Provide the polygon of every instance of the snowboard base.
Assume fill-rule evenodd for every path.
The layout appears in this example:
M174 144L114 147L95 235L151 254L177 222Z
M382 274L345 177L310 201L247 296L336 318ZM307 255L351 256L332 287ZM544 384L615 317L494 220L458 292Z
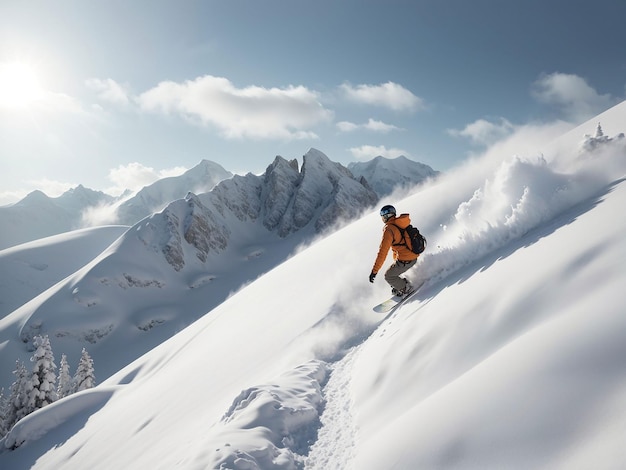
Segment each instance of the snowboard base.
M413 295L422 287L424 283L423 283L418 286L411 292L404 296L393 296L372 308L376 313L385 313L390 311L401 304Z

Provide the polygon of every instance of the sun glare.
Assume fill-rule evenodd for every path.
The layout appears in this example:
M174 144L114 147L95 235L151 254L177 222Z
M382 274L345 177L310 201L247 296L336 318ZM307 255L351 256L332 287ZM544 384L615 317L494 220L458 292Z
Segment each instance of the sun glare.
M0 63L0 107L13 109L26 108L43 97L43 90L38 79L37 73L34 67L28 64L19 62L11 62L7 63Z

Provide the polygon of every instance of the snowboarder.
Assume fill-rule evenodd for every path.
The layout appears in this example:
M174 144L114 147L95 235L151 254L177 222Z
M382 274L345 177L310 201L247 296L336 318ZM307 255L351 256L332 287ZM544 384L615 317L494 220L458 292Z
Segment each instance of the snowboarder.
M385 280L389 283L392 288L392 295L397 296L404 296L410 293L414 288L406 278L399 277L416 264L419 255L415 253L404 243L402 233L400 228L404 229L411 223L409 214L404 213L396 217L396 209L390 205L386 205L381 208L380 213L382 219L385 224L379 250L371 272L369 276L369 280L372 284L376 276L386 259L390 247L393 253L394 262L385 273Z

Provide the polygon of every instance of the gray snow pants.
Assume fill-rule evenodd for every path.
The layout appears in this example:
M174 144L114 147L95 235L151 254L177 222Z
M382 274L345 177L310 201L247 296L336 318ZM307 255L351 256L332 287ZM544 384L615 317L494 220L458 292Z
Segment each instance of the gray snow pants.
M385 273L385 280L389 283L391 287L397 290L404 290L407 284L407 280L401 277L400 276L416 264L417 260L418 259L410 261L400 261L396 260L388 269Z

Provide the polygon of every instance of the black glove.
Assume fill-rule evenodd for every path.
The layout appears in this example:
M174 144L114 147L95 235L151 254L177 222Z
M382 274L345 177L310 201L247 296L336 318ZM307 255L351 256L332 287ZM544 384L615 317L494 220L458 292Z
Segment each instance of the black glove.
M373 283L376 276L376 273L372 272L371 272L369 276L369 282L372 283Z

